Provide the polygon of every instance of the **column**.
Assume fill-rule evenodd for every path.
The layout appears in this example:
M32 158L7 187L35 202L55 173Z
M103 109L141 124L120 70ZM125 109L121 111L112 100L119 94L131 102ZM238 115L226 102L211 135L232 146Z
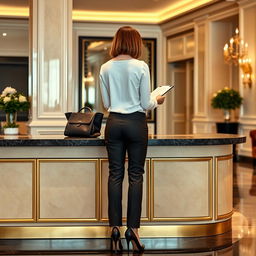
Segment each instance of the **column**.
M30 83L29 87L32 105L30 128L31 134L63 134L63 132L66 122L64 113L70 109L72 104L72 96L70 92L72 77L72 4L72 0L30 0L30 70L29 79Z
M208 72L206 64L208 56L207 54L208 48L207 42L208 36L208 26L207 17L203 16L195 20L194 30L195 36L195 47L194 70L194 117L192 121L193 129L193 133L204 133L209 131L207 114L208 114L207 96L208 82L207 78Z

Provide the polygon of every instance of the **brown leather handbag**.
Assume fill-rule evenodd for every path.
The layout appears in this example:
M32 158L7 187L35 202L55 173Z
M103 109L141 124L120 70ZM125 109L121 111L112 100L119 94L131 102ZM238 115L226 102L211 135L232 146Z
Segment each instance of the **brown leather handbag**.
M77 112L69 112L65 113L66 118L68 122L65 128L64 134L65 136L74 137L81 137L94 138L100 136L101 134L100 132L102 123L103 115L103 113L97 112L93 112L89 107L86 107L82 108ZM80 112L83 110L84 109L84 112Z

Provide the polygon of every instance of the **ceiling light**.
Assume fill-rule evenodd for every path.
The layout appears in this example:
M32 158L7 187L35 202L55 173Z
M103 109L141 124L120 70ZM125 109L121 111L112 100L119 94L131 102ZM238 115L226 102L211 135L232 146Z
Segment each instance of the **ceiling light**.
M7 36L7 33L3 32L5 33L2 33L2 36L5 36L3 37Z

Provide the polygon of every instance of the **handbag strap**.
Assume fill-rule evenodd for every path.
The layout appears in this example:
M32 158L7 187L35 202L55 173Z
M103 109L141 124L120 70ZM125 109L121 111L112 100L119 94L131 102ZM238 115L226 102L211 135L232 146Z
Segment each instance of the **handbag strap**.
M81 112L84 108L85 112L87 112L85 111L92 112L92 109L88 107L83 107L77 112Z

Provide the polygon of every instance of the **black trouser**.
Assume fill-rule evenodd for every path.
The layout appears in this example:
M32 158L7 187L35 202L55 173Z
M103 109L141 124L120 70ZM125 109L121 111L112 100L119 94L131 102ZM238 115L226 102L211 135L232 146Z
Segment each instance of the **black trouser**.
M109 164L108 195L109 204L108 206L109 222L110 226L122 226L122 186L124 175L124 169L126 150L128 154L128 171L129 181L128 198L127 221L127 227L136 228L140 228L141 207L142 201L143 179L144 167L147 149L148 134L148 130L145 113L137 112L130 114L111 113L111 112L106 123L105 136L106 145L108 154Z

